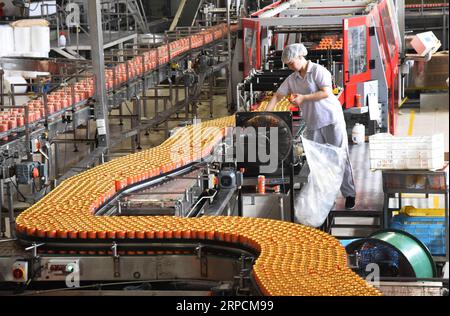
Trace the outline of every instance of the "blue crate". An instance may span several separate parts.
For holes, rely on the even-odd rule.
[[[417,216],[408,216],[404,214],[400,214],[393,217],[390,224],[390,228],[397,229],[408,232],[409,233],[416,237],[426,245],[432,254],[438,256],[445,255],[446,250],[445,235],[445,217]]]

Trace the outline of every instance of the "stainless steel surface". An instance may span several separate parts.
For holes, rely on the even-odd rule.
[[[205,164],[211,162],[213,155],[208,157],[204,158],[202,162],[195,162],[189,165],[182,168],[178,169],[173,172],[161,176],[137,185],[132,186],[127,188],[123,191],[115,196],[103,206],[98,209],[96,215],[111,215],[116,213],[115,205],[117,205],[117,201],[125,195],[133,193],[143,189],[151,187],[159,183],[163,183],[164,181],[171,180],[188,172],[195,169],[201,168]]]
[[[389,296],[442,296],[442,288],[443,286],[441,282],[380,282],[379,286],[377,286],[384,295]]]
[[[146,211],[150,214],[185,216],[188,210],[197,199],[202,192],[202,186],[198,183],[203,171],[201,170],[196,170],[181,176],[171,177],[169,181],[151,187],[140,191],[134,192],[121,198],[121,214],[131,215],[135,212],[141,214]]]
[[[108,256],[102,255],[58,255],[42,254],[33,259],[32,251],[25,251],[23,246],[17,241],[9,240],[0,243],[0,282],[13,281],[12,268],[17,261],[28,262],[30,266],[30,271],[38,271],[33,277],[32,282],[43,281],[65,281],[78,275],[80,281],[130,281],[143,282],[148,281],[193,280],[224,281],[232,281],[234,276],[238,275],[243,267],[242,257],[249,258],[254,256],[245,250],[221,245],[201,243],[151,243],[146,246],[141,244],[116,244],[117,254]],[[127,249],[152,249],[152,254],[142,255],[119,255],[121,250]],[[86,247],[90,245],[92,249],[106,249],[107,244],[83,244],[74,244],[75,247]],[[47,244],[45,245],[54,249],[61,247],[67,250],[68,244],[61,243]],[[183,251],[188,251],[184,254],[179,254]]]
[[[198,176],[200,176],[202,172],[201,170],[196,170],[182,176],[174,177],[170,180],[162,184],[158,185],[152,187],[139,192],[135,192],[129,195],[127,198],[129,201],[133,201],[133,199],[140,199],[144,198],[148,195],[151,196],[155,194],[164,194],[163,199],[174,200],[178,199],[180,196],[185,194],[185,190],[196,185],[198,181]]]
[[[84,101],[76,104],[72,108],[74,112],[72,114],[73,121],[71,125],[64,123],[60,115],[66,111],[66,109],[60,111],[49,116],[47,120],[48,126],[47,128],[49,140],[57,136],[57,134],[63,133],[72,130],[74,126],[77,127],[84,125],[90,120],[89,107],[85,106],[86,102]],[[17,135],[13,137],[9,137],[9,141],[0,143],[0,148],[4,150],[8,150],[11,152],[18,151],[25,155],[27,151],[25,139],[24,128],[18,128],[18,129],[0,133],[0,137],[6,137],[6,135],[12,132],[16,133]],[[31,140],[39,137],[47,130],[44,126],[44,119],[30,125],[31,130],[29,136]]]
[[[238,198],[237,193],[235,189],[230,189],[226,190],[224,189],[219,190],[212,203],[207,203],[207,205],[203,207],[202,213],[206,216],[232,216],[237,215],[237,208]]]
[[[39,276],[35,277],[32,282],[45,281],[65,281],[69,273],[58,270],[51,270],[51,265],[65,265],[69,263],[79,262],[79,273],[80,281],[126,281],[133,280],[138,281],[191,279],[221,281],[232,280],[234,276],[239,274],[240,264],[236,259],[206,255],[207,265],[206,275],[202,272],[201,261],[197,256],[189,255],[158,255],[156,256],[122,256],[118,259],[120,262],[118,272],[115,267],[114,258],[105,256],[67,257],[54,257],[46,256],[40,258],[40,265],[43,267]],[[0,282],[13,281],[11,267],[20,257],[12,257],[5,258],[0,258]]]
[[[283,218],[282,215],[286,217],[289,212],[290,208],[290,203],[289,196],[282,194],[274,194],[270,193],[262,194],[257,193],[251,194],[250,193],[246,194],[243,193],[242,197],[243,199],[243,217],[252,217],[265,218],[289,221],[289,218]]]

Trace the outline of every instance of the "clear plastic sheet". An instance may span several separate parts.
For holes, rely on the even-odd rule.
[[[310,171],[308,178],[308,183],[305,184],[295,199],[295,219],[298,223],[314,227],[318,227],[323,224],[334,204],[336,198],[340,190],[343,178],[346,156],[346,152],[341,148],[328,144],[321,144],[302,137],[302,143]]]

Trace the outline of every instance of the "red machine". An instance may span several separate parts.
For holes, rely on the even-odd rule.
[[[253,14],[251,18],[242,18],[243,36],[243,73],[246,78],[253,69],[259,70],[266,62],[271,50],[282,50],[287,43],[302,42],[309,48],[308,58],[318,61],[326,66],[332,74],[337,87],[342,88],[338,96],[344,110],[352,109],[356,114],[359,107],[368,107],[368,94],[376,92],[381,114],[379,125],[382,131],[388,131],[394,134],[396,129],[395,109],[398,103],[399,53],[402,49],[396,13],[392,0],[368,1],[342,1],[321,2],[305,1],[298,3],[294,1],[279,1]],[[343,45],[329,45],[325,48],[317,44],[325,36],[343,39]]]

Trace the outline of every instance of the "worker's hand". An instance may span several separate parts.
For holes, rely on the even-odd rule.
[[[294,104],[298,106],[299,106],[304,102],[305,98],[305,96],[301,94],[293,94],[289,97],[289,101]]]

